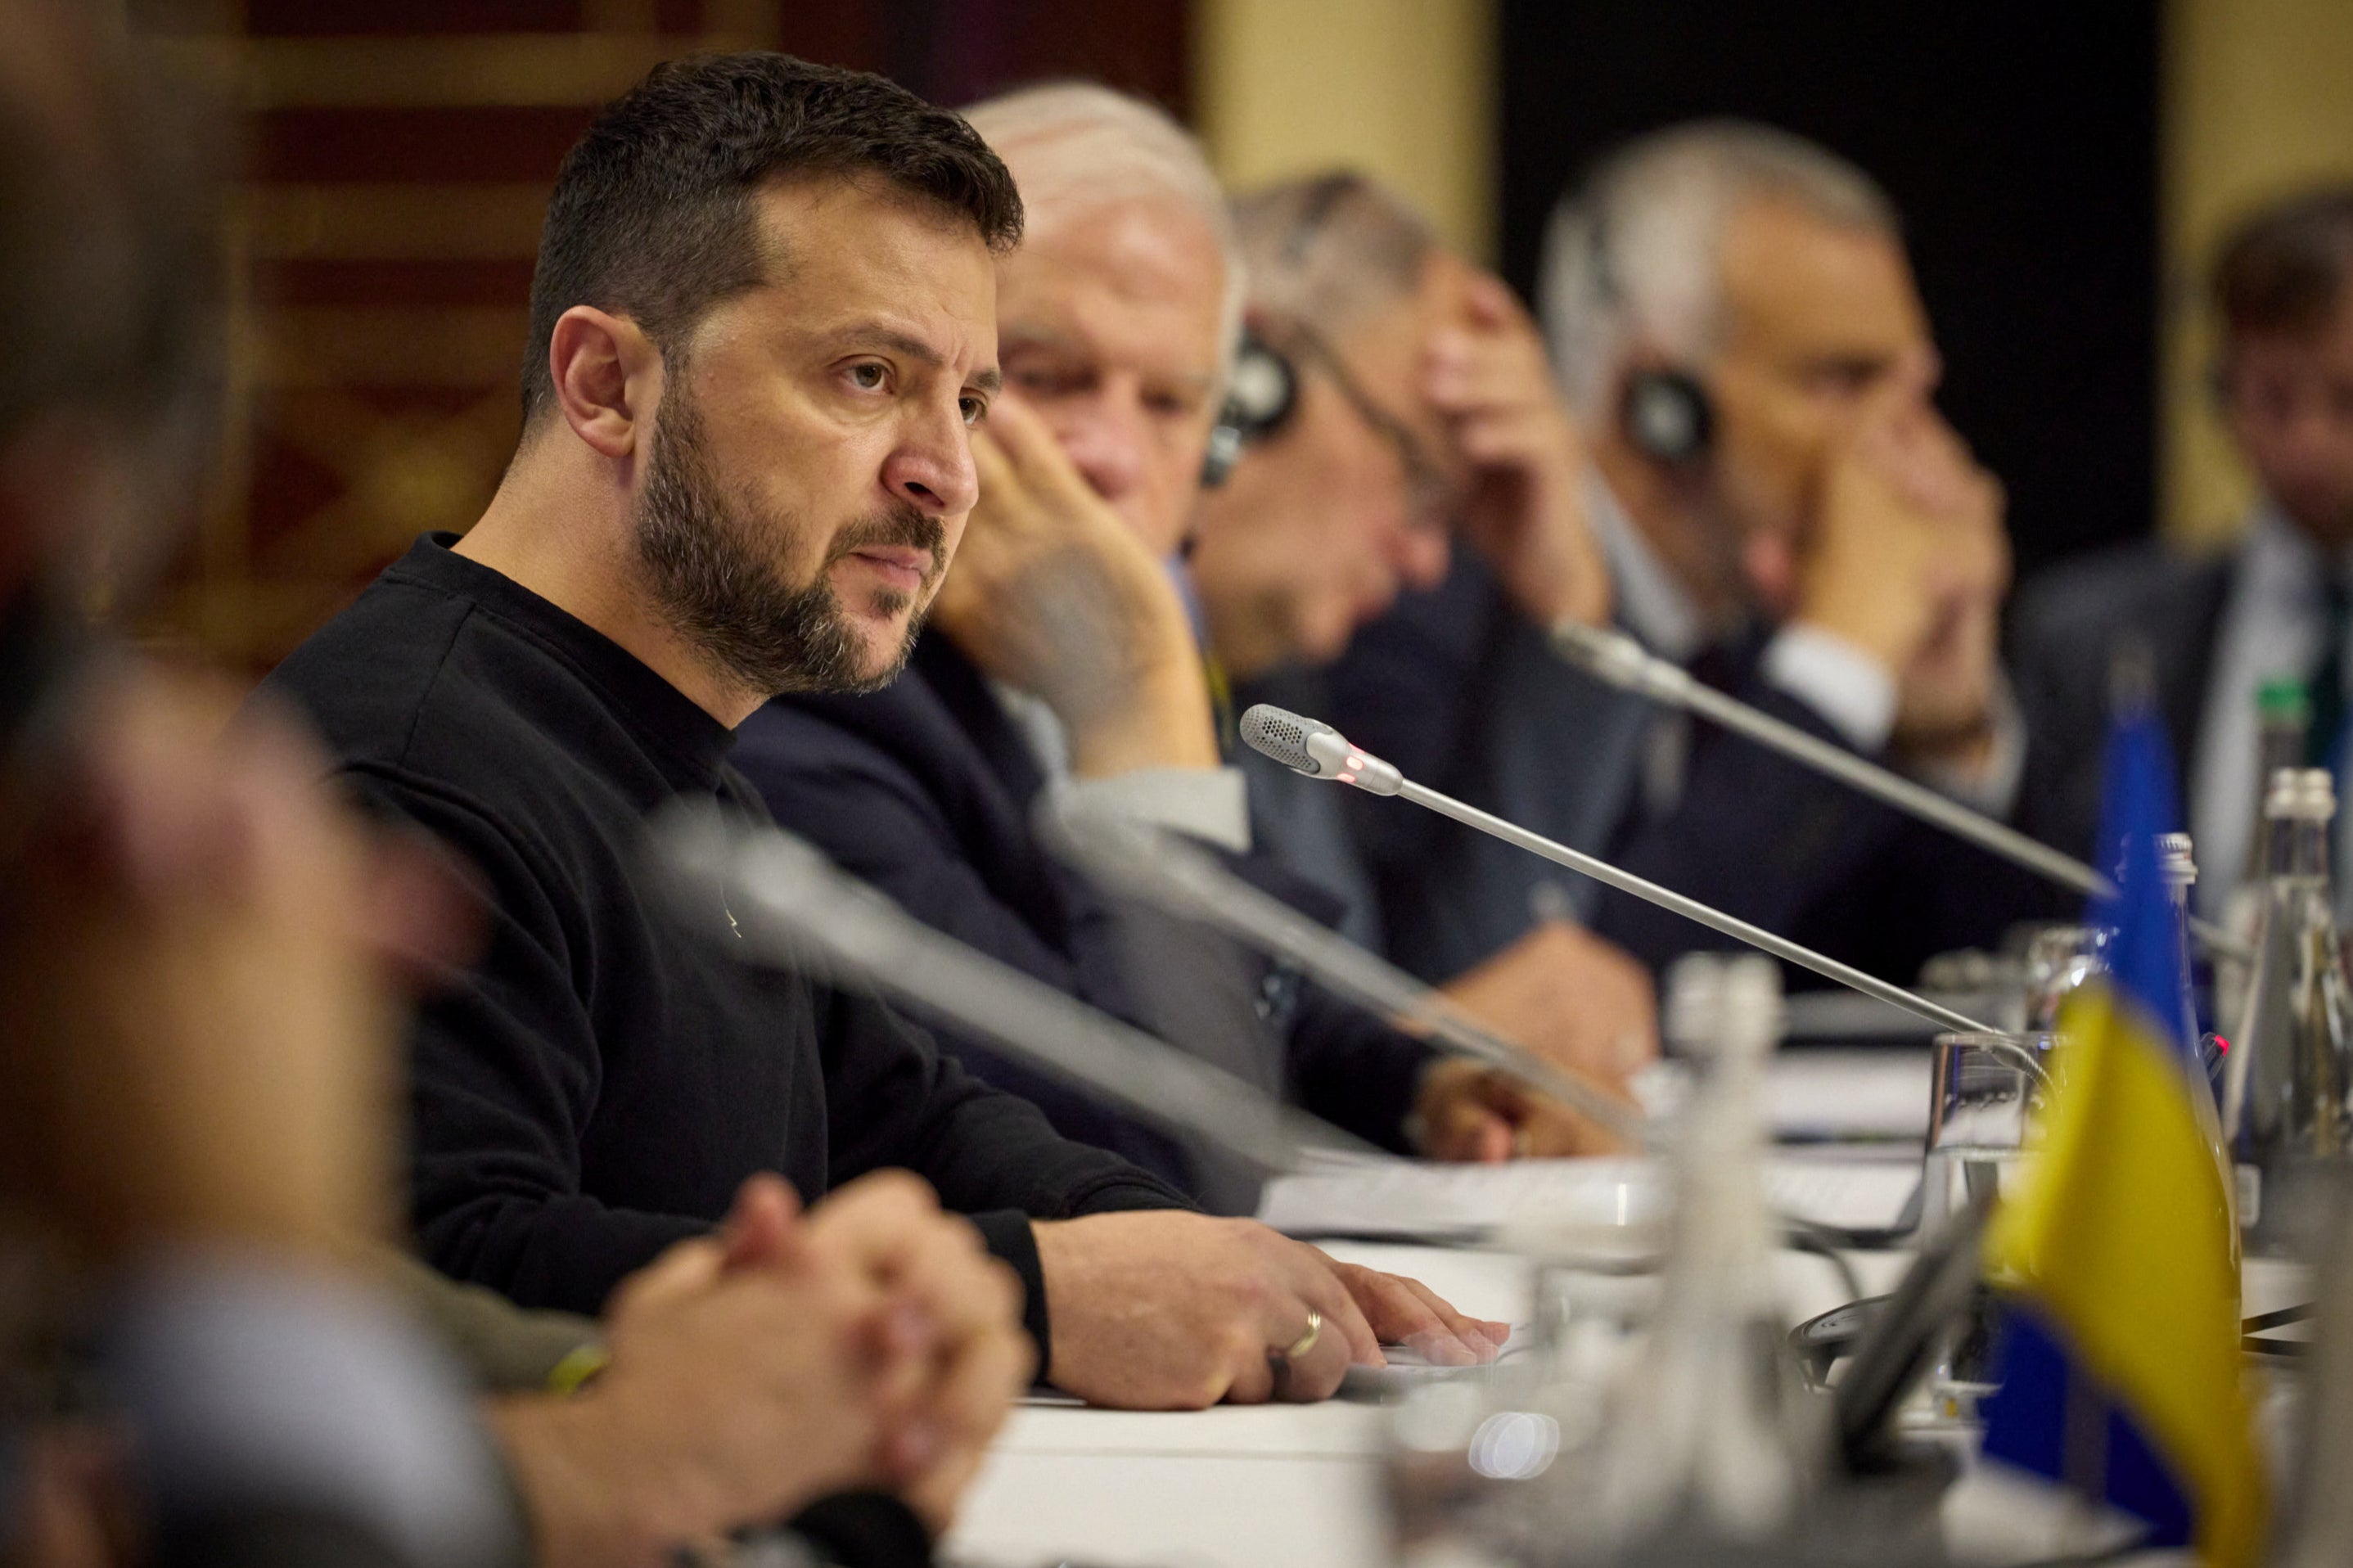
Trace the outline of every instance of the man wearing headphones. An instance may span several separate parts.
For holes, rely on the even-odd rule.
[[[1445,249],[1409,205],[1369,178],[1340,171],[1279,184],[1237,198],[1234,220],[1250,279],[1247,322],[1221,431],[1233,456],[1229,475],[1204,497],[1189,563],[1213,656],[1234,684],[1236,707],[1261,700],[1315,716],[1332,709],[1323,670],[1406,589],[1431,589],[1444,580],[1456,532],[1477,552],[1519,616],[1535,625],[1607,618],[1609,580],[1585,520],[1583,449],[1549,375],[1540,332],[1505,285]],[[1631,1072],[1656,1052],[1655,1006],[1648,971],[1558,911],[1549,911],[1513,943],[1462,973],[1433,973],[1454,1000],[1524,1042],[1609,1077]],[[1345,794],[1246,752],[1254,818],[1266,848],[1350,900],[1344,927],[1367,945],[1386,945],[1386,929],[1413,917],[1384,909],[1350,843]]]
[[[2000,490],[1932,405],[1938,360],[1887,199],[1866,176],[1821,149],[1764,126],[1712,121],[1653,133],[1625,147],[1556,211],[1546,243],[1544,307],[1556,364],[1588,440],[1588,515],[1609,561],[1615,620],[1651,648],[1782,718],[1999,813],[2015,792],[2023,736],[1996,662],[1997,618],[2009,572]],[[1441,586],[1366,632],[1334,675],[1335,719],[1353,739],[1437,786],[1862,967],[1906,978],[1935,951],[1988,941],[2042,897],[1991,862],[1736,738],[1691,725],[1571,670],[1549,652],[1537,617],[1468,554]],[[1370,801],[1352,804],[1398,959],[1428,974],[1456,974],[1565,907],[1652,965],[1722,939],[1650,905],[1602,891],[1516,850]]]

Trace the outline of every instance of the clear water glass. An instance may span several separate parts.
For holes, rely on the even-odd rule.
[[[2049,1058],[2057,1036],[2042,1031],[2027,1033],[1953,1033],[1937,1036],[1934,1043],[1932,1100],[1925,1162],[1922,1217],[1924,1237],[1936,1236],[1956,1215],[1986,1193],[2004,1196],[2013,1190],[2023,1158],[2030,1118],[2040,1107],[2049,1082]],[[1965,1415],[1989,1389],[1989,1305],[1981,1288],[1969,1316],[1948,1335],[1929,1385],[1931,1401],[1946,1415]]]

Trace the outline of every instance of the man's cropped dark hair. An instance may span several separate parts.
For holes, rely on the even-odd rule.
[[[2353,185],[2337,184],[2311,190],[2258,211],[2234,228],[2218,254],[2213,283],[2214,300],[2229,332],[2309,334],[2327,326],[2347,300],[2348,283],[2353,283]]]
[[[765,182],[798,174],[876,178],[968,217],[991,250],[1018,244],[1024,216],[1015,182],[999,159],[961,117],[933,106],[883,78],[762,52],[688,58],[659,65],[640,84],[605,109],[563,161],[545,220],[531,298],[531,330],[522,384],[526,428],[554,404],[548,359],[554,323],[567,309],[583,303],[631,317],[667,354],[712,305],[759,283],[765,275],[753,195]]]

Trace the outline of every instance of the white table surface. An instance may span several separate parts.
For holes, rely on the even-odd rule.
[[[1016,1410],[968,1499],[947,1551],[958,1562],[1002,1568],[1068,1563],[1092,1568],[1374,1568],[1387,1561],[1379,1468],[1384,1414],[1373,1404],[1336,1400],[1315,1405],[1225,1406],[1197,1413],[1133,1413],[1029,1404]],[[2021,1563],[2048,1552],[2048,1533],[2064,1513],[2028,1484],[1981,1472],[1949,1493],[1944,1518],[1959,1563]],[[1327,1249],[1348,1260],[1419,1277],[1472,1315],[1521,1322],[1527,1314],[1530,1273],[1523,1260],[1503,1253],[1337,1243]],[[1794,1323],[1839,1304],[1846,1294],[1827,1261],[1809,1255],[1784,1252],[1777,1259],[1786,1316]],[[2309,1286],[2301,1272],[2282,1265],[2250,1262],[2243,1310],[2258,1313],[2306,1299]],[[1905,1262],[1898,1254],[1848,1254],[1868,1292],[1889,1289]]]
[[[1029,1405],[1016,1410],[965,1506],[948,1549],[959,1561],[1012,1567],[1068,1562],[1103,1568],[1367,1568],[1385,1561],[1378,1472],[1384,1414],[1372,1404],[1338,1399],[1317,1405],[1227,1406],[1197,1413],[1132,1413]],[[1529,1272],[1523,1259],[1502,1253],[1364,1244],[1333,1244],[1327,1249],[1346,1260],[1416,1276],[1472,1315],[1518,1322],[1528,1315]],[[1828,1262],[1808,1255],[1783,1254],[1779,1260],[1786,1310],[1794,1322],[1837,1305],[1846,1297]],[[1854,1255],[1867,1289],[1884,1289],[1903,1263],[1890,1255]]]
[[[1379,1466],[1386,1420],[1378,1405],[1340,1399],[1314,1406],[1223,1407],[1198,1413],[1141,1414],[1032,1405],[1017,1409],[975,1486],[946,1550],[956,1561],[995,1568],[1031,1568],[1065,1563],[1090,1568],[1375,1568],[1388,1560]],[[1813,1052],[1778,1062],[1769,1088],[1775,1126],[1835,1136],[1916,1137],[1926,1120],[1928,1069],[1926,1053]],[[1419,1278],[1473,1316],[1519,1322],[1528,1318],[1531,1272],[1523,1259],[1504,1252],[1344,1242],[1327,1247],[1342,1258]],[[2054,1515],[2044,1498],[1982,1471],[1947,1495],[1946,1530],[1963,1563],[2018,1563],[2048,1552],[2036,1536]],[[1826,1259],[1788,1251],[1775,1259],[1785,1319],[1792,1325],[1842,1303],[1850,1294]],[[2278,1265],[2250,1264],[2243,1310],[2254,1314],[2309,1298],[2306,1280]],[[1907,1259],[1891,1252],[1846,1254],[1866,1294],[1890,1289]],[[1498,1193],[1515,1190],[1519,1181],[1505,1173]]]

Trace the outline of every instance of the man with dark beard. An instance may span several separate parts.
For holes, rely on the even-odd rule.
[[[826,570],[796,585],[778,571],[761,538],[793,538],[799,525],[789,518],[761,515],[756,497],[730,498],[713,474],[702,413],[683,380],[670,390],[662,438],[650,451],[634,540],[636,559],[673,629],[744,684],[777,689],[868,690],[888,682],[903,664],[920,626],[915,590],[902,580],[913,572],[925,589],[934,587],[947,563],[946,529],[937,517],[896,498],[839,529],[827,550],[824,568],[852,556],[889,566],[866,600],[878,619],[904,621],[899,647],[877,677]],[[670,372],[682,374],[683,354]]]
[[[413,1041],[413,1221],[433,1262],[525,1302],[594,1310],[622,1275],[718,1219],[746,1175],[776,1169],[808,1197],[872,1168],[902,1164],[931,1182],[1023,1279],[1026,1322],[1050,1381],[1098,1402],[1164,1406],[1331,1392],[1347,1363],[1442,1309],[1453,1333],[1491,1347],[1503,1329],[1470,1323],[1408,1282],[1339,1264],[1254,1224],[1195,1215],[1168,1188],[1107,1153],[1058,1138],[1030,1104],[980,1086],[877,1005],[750,968],[640,896],[633,884],[644,815],[679,795],[703,795],[758,816],[758,798],[725,762],[734,726],[779,691],[871,688],[897,672],[977,496],[969,433],[997,390],[993,255],[1018,238],[1020,202],[1004,168],[964,123],[881,80],[765,54],[665,65],[599,117],[559,172],[534,281],[522,444],[495,499],[464,541],[428,537],[283,666],[269,683],[312,712],[361,797],[438,832],[480,869],[492,903],[487,955],[423,1014]]]

